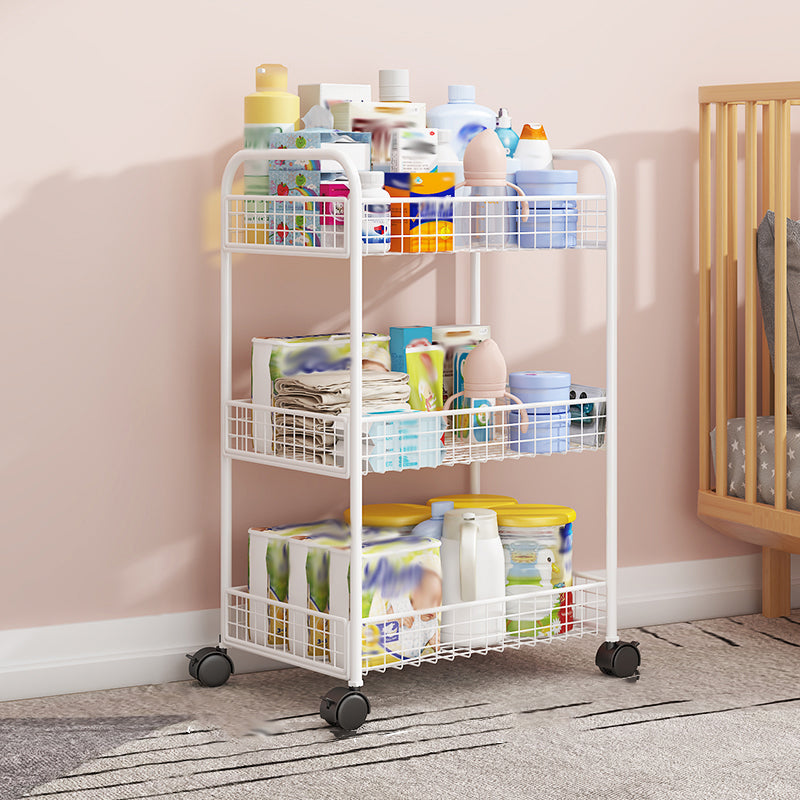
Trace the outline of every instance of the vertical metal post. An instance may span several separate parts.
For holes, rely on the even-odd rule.
[[[480,252],[470,252],[470,325],[478,325],[481,321],[481,273]],[[481,466],[479,462],[472,462],[470,466],[470,494],[481,494]]]
[[[230,194],[232,182],[238,163],[224,172],[221,190],[221,259],[220,282],[221,295],[220,344],[220,618],[220,632],[224,638],[227,633],[227,590],[232,587],[232,459],[225,454],[227,439],[227,404],[232,398],[232,253],[225,248],[228,226],[226,197]]]
[[[618,380],[618,288],[617,191],[616,180],[612,169],[606,160],[598,157],[606,186],[606,290],[607,294],[606,325],[606,361],[607,365],[606,392],[607,433],[606,437],[607,459],[606,492],[606,565],[607,587],[607,623],[606,642],[618,641],[618,584],[617,580],[618,558],[618,400],[617,396]]]
[[[360,178],[352,163],[345,157],[341,160],[351,188],[347,200],[347,232],[350,255],[350,281],[349,292],[350,314],[350,347],[351,355],[350,378],[350,422],[348,447],[349,455],[350,509],[350,616],[348,630],[348,684],[355,689],[363,685],[362,660],[362,506],[363,499],[362,484],[362,305],[363,298],[362,273],[363,266],[361,229],[363,212]]]

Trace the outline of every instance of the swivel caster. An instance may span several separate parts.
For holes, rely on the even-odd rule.
[[[333,726],[337,726],[343,730],[350,731],[358,729],[364,722],[371,709],[368,699],[359,690],[348,687],[335,687],[322,697],[320,705],[320,717]]]
[[[595,663],[604,674],[623,678],[628,678],[634,676],[638,677],[638,668],[641,662],[641,656],[638,648],[639,642],[606,642],[600,645],[596,655]]]
[[[205,687],[216,687],[225,684],[234,670],[232,661],[225,649],[218,647],[204,647],[192,655],[186,654],[189,661],[189,674]]]

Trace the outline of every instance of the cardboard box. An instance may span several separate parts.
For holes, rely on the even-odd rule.
[[[302,117],[315,105],[319,105],[331,109],[335,104],[344,102],[365,101],[372,101],[372,89],[371,85],[324,83],[319,84],[306,84],[298,86],[298,93],[300,100],[300,116]]]
[[[390,163],[391,154],[391,139],[392,131],[399,128],[426,128],[425,104],[390,101],[392,102],[351,102],[335,104],[331,109],[334,119],[334,128],[345,131],[360,131],[372,133],[372,161],[374,165]]]
[[[428,345],[432,344],[432,328],[428,326],[411,326],[409,327],[391,327],[389,332],[390,344],[391,368],[393,372],[407,372],[406,365],[406,347],[415,341],[422,340]]]
[[[392,236],[390,250],[394,252],[449,252],[453,250],[453,205],[455,174],[451,172],[421,173],[389,173],[385,174],[384,188],[392,197],[405,198],[429,198],[428,202],[391,203],[391,230]]]
[[[391,172],[430,172],[434,170],[437,164],[438,142],[438,133],[437,129],[419,128],[399,128],[392,131],[391,150]]]

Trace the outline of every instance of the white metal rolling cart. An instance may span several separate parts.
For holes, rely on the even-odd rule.
[[[480,324],[481,252],[557,246],[606,250],[606,393],[583,394],[571,405],[567,433],[538,425],[532,453],[519,446],[519,406],[495,406],[489,423],[490,433],[481,443],[460,434],[473,412],[464,409],[394,414],[391,427],[362,412],[362,191],[355,165],[339,152],[324,148],[313,150],[241,150],[231,158],[224,171],[221,190],[221,630],[219,646],[203,648],[190,657],[189,673],[206,686],[222,685],[234,670],[227,645],[347,681],[321,698],[320,715],[330,723],[348,729],[359,728],[369,713],[369,702],[360,690],[366,673],[601,633],[605,622],[605,639],[597,651],[596,664],[604,673],[620,677],[634,676],[641,661],[637,642],[620,642],[617,627],[617,202],[615,175],[604,157],[590,150],[556,150],[554,160],[591,162],[601,171],[606,193],[526,198],[537,213],[536,239],[525,242],[518,198],[455,197],[426,201],[428,214],[453,218],[452,237],[434,228],[432,248],[420,238],[408,248],[470,252],[470,324]],[[413,611],[414,618],[438,619],[441,632],[433,645],[402,652],[397,659],[367,657],[361,632],[391,620],[391,615],[368,617],[362,611],[362,476],[368,473],[427,466],[470,464],[471,491],[479,494],[481,462],[605,448],[607,460],[605,581],[577,574],[571,586],[507,597]],[[349,259],[351,352],[349,413],[338,416],[259,405],[232,398],[232,255],[237,252]],[[234,459],[348,479],[351,514],[349,560],[350,591],[348,612],[327,613],[249,593],[248,587],[232,585],[232,463]],[[324,225],[323,206],[332,198],[287,196],[257,197],[231,194],[235,174],[245,160],[331,159],[340,163],[351,187],[348,198],[340,198],[338,225]],[[516,624],[498,642],[477,634],[468,640],[444,634],[452,613],[468,604],[488,621],[497,617],[537,619],[559,602],[558,621],[532,632]],[[393,209],[412,216],[414,199],[392,199]],[[564,404],[528,403],[528,412],[562,410]]]

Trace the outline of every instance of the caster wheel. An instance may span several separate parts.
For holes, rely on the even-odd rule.
[[[189,662],[189,674],[203,686],[210,687],[216,687],[225,684],[234,670],[232,662],[225,649],[217,647],[207,647],[199,649],[194,655],[187,655]]]
[[[368,699],[359,690],[346,687],[336,687],[331,690],[321,699],[320,710],[320,717],[330,724],[347,731],[357,730],[364,722],[371,709]]]
[[[597,651],[595,662],[601,672],[607,675],[624,678],[636,676],[641,662],[641,656],[638,648],[639,642],[604,642]]]

